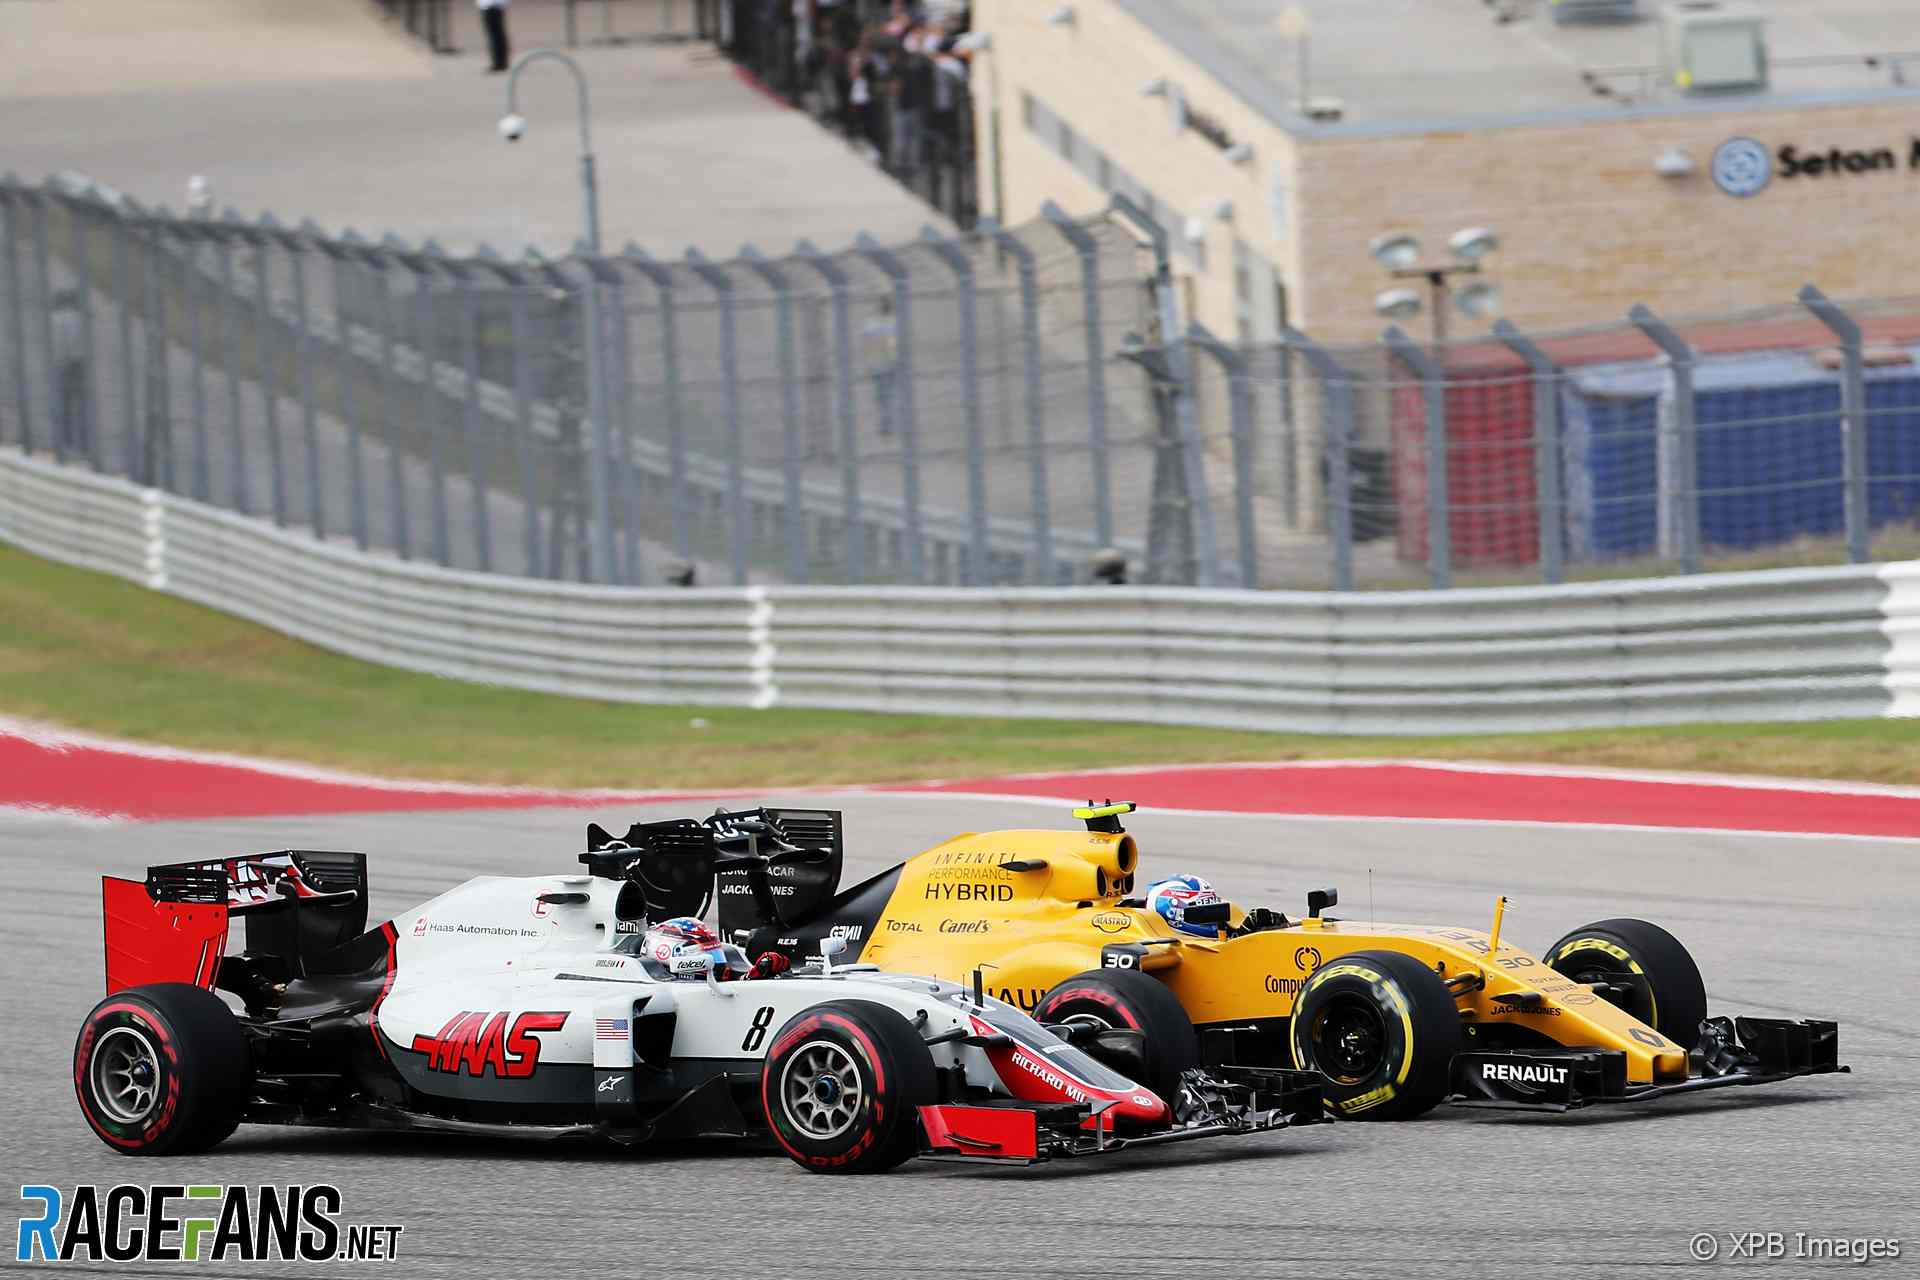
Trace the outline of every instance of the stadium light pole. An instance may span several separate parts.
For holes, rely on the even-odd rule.
[[[1412,319],[1424,309],[1429,312],[1432,344],[1436,351],[1442,350],[1447,339],[1447,311],[1450,303],[1472,318],[1483,319],[1498,312],[1500,299],[1497,285],[1485,280],[1474,281],[1456,291],[1453,282],[1456,276],[1475,276],[1483,273],[1485,257],[1499,247],[1498,235],[1483,226],[1462,229],[1449,238],[1449,260],[1423,262],[1419,239],[1409,233],[1388,233],[1375,237],[1369,246],[1370,255],[1396,280],[1424,280],[1429,288],[1425,300],[1417,288],[1403,285],[1385,290],[1375,296],[1374,308],[1381,317],[1397,321]]]
[[[537,48],[524,54],[513,63],[506,88],[506,112],[497,125],[502,138],[509,142],[517,142],[524,136],[528,122],[517,110],[517,86],[521,74],[533,61],[554,60],[564,65],[572,75],[577,89],[581,180],[582,184],[586,243],[589,253],[598,256],[601,250],[600,224],[597,183],[590,128],[590,100],[587,80],[578,63],[568,54],[552,48]]]

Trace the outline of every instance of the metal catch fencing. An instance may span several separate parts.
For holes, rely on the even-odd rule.
[[[1227,342],[1186,321],[1162,230],[1126,199],[1085,221],[1051,208],[1034,224],[886,245],[659,260],[642,251],[512,259],[255,219],[171,216],[76,179],[31,185],[7,178],[0,194],[0,442],[352,545],[459,569],[605,583],[1059,585],[1099,578],[1157,585],[1334,588],[1484,585],[1915,557],[1920,543],[1920,303],[1833,304],[1813,290],[1785,308],[1704,322],[1668,321],[1641,310],[1617,327],[1426,346],[1394,330],[1371,346],[1330,348],[1289,330],[1276,343]]]

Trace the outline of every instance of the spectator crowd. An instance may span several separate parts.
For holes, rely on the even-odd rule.
[[[728,51],[774,92],[840,130],[871,159],[966,227],[975,219],[973,122],[968,87],[970,14],[964,0],[733,0]]]

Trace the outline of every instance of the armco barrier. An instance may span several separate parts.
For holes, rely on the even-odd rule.
[[[0,451],[0,538],[50,558],[106,570],[366,660],[478,682],[615,700],[1086,718],[1313,732],[1428,733],[1543,729],[1661,722],[1920,715],[1920,562],[1454,592],[1304,593],[1125,588],[981,590],[847,587],[659,590],[593,586],[459,572],[368,553],[160,492]]]

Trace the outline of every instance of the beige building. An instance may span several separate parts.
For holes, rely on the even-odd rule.
[[[1414,233],[1430,259],[1446,260],[1448,237],[1462,228],[1493,228],[1500,246],[1483,264],[1505,315],[1527,330],[1616,321],[1637,301],[1676,317],[1779,304],[1810,280],[1838,298],[1920,293],[1920,91],[1920,13],[1912,0],[1774,0],[1691,10],[1691,29],[1650,0],[1316,0],[1300,5],[1195,0],[975,0],[975,26],[992,37],[978,70],[984,208],[1015,224],[1051,200],[1075,215],[1095,211],[1117,190],[1148,206],[1171,234],[1194,316],[1224,337],[1267,338],[1283,320],[1329,343],[1372,340],[1383,328],[1375,298],[1395,283],[1368,250],[1378,234]],[[1482,334],[1492,319],[1448,311],[1453,335]],[[1578,22],[1580,7],[1640,11],[1627,21]],[[1433,309],[1401,323],[1424,335]]]

